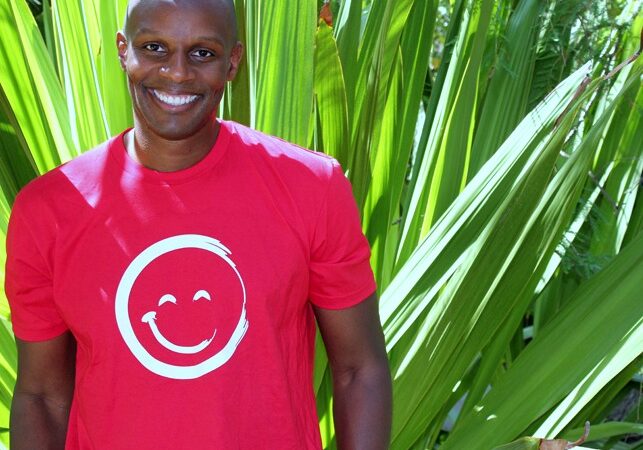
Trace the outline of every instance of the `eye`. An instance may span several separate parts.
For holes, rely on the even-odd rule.
[[[163,47],[160,44],[156,43],[150,43],[143,45],[143,48],[148,51],[156,53],[161,52],[163,51]]]
[[[208,300],[209,301],[211,301],[211,297],[209,293],[207,291],[203,290],[200,290],[196,292],[193,298],[193,301],[196,301],[202,298],[204,298]]]
[[[197,57],[203,59],[211,58],[215,56],[215,53],[209,50],[205,49],[198,49],[194,51],[193,50],[192,55]]]
[[[163,305],[165,303],[170,302],[174,304],[178,303],[177,302],[176,298],[173,295],[169,294],[164,294],[160,299],[158,305],[159,306]]]

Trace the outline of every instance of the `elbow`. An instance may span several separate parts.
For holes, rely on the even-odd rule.
[[[333,382],[336,390],[341,390],[350,388],[353,386],[361,385],[368,390],[375,390],[383,392],[390,392],[392,388],[392,381],[387,358],[379,358],[368,363],[360,365],[336,368],[332,368]]]

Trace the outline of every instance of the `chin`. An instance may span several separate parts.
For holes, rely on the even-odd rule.
[[[178,141],[186,139],[191,137],[197,134],[201,129],[188,129],[184,127],[176,128],[172,127],[162,128],[155,128],[150,128],[153,133],[166,140],[173,141]]]
[[[196,123],[192,120],[183,123],[179,122],[173,123],[150,123],[149,121],[145,121],[145,128],[154,135],[166,140],[173,141],[178,141],[190,138],[199,135],[207,135],[209,131],[214,131],[212,125],[216,118],[214,117]]]

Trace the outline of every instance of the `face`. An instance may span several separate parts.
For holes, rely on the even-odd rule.
[[[137,129],[168,140],[182,140],[211,129],[227,81],[231,81],[236,74],[242,53],[242,45],[235,41],[233,23],[234,18],[224,1],[190,0],[149,0],[132,3],[125,33],[118,33],[117,40],[120,62],[127,75]]]

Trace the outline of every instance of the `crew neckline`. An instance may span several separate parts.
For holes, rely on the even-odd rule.
[[[212,168],[220,161],[228,148],[231,134],[229,129],[229,125],[224,121],[218,120],[220,126],[218,136],[211,150],[199,161],[195,164],[187,168],[176,171],[164,172],[155,170],[144,166],[130,157],[125,146],[124,135],[133,128],[128,128],[115,137],[110,147],[110,153],[121,167],[128,173],[147,182],[169,184],[177,184],[191,180]]]

